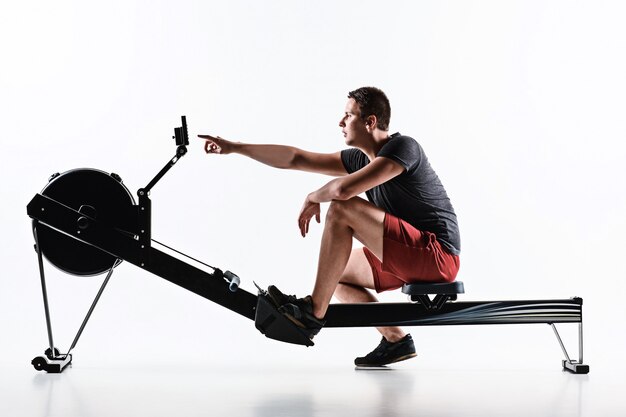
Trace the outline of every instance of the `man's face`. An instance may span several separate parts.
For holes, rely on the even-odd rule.
[[[354,99],[350,98],[346,104],[345,111],[343,118],[340,120],[339,125],[342,129],[346,144],[350,146],[356,146],[360,141],[359,139],[368,134],[365,121],[361,119],[360,110],[358,105]]]

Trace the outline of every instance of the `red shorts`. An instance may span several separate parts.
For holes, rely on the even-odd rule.
[[[383,247],[383,258],[382,263],[367,247],[362,248],[373,272],[376,292],[380,292],[400,288],[406,283],[425,282],[451,282],[455,280],[460,264],[459,257],[446,251],[437,240],[435,234],[427,231],[420,231],[407,222],[387,213],[384,222]]]

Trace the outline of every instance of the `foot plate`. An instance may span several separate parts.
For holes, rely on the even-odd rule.
[[[315,345],[311,339],[313,335],[298,326],[290,320],[282,313],[277,310],[269,298],[264,290],[260,290],[256,309],[255,324],[256,328],[267,337],[273,339],[289,343],[310,346]]]

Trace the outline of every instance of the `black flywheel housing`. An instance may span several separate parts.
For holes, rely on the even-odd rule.
[[[67,171],[61,174],[54,175],[41,194],[78,211],[82,212],[98,221],[120,230],[134,233],[136,226],[136,217],[135,202],[132,195],[116,174],[111,174],[95,169],[86,168]],[[102,273],[115,266],[117,260],[115,256],[41,223],[37,223],[37,230],[38,242],[42,252],[49,262],[65,272],[80,276],[90,276]]]

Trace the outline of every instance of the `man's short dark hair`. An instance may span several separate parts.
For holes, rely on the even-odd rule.
[[[387,131],[389,126],[391,110],[389,100],[383,91],[375,87],[362,87],[348,93],[348,98],[354,99],[358,105],[361,113],[361,118],[365,120],[369,115],[375,115],[377,120],[377,127],[383,131]]]

